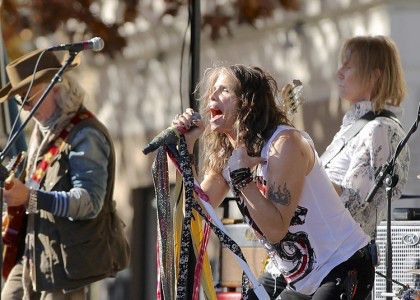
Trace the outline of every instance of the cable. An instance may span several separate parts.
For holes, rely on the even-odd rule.
[[[183,60],[185,48],[186,38],[187,33],[191,23],[191,6],[192,5],[188,4],[188,19],[187,24],[183,37],[181,50],[180,69],[179,93],[180,97],[180,113],[184,112],[183,111],[183,105],[182,86],[183,66]]]
[[[0,23],[0,69],[1,87],[3,88],[6,84],[5,59],[6,57],[4,42],[4,41],[2,37],[2,32],[1,21]],[[1,105],[3,106],[2,113],[3,117],[2,119],[3,127],[5,131],[5,135],[8,135],[10,131],[10,127],[11,121],[10,123],[9,109],[8,104],[4,101]],[[0,5],[0,14],[1,12],[1,3]]]

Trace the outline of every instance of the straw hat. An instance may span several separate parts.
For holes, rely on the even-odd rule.
[[[6,72],[10,81],[5,87],[0,90],[0,103],[4,102],[11,96],[19,93],[23,97],[26,92],[33,77],[34,79],[33,86],[39,83],[45,82],[49,82],[64,63],[64,59],[60,62],[56,55],[49,51],[45,51],[39,62],[35,76],[33,74],[36,63],[43,50],[35,50],[9,63],[6,67]],[[72,69],[80,64],[80,59],[76,58],[73,62],[66,70]]]

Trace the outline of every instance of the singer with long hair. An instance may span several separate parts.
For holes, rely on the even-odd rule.
[[[107,130],[82,103],[86,95],[75,79],[68,74],[79,64],[76,60],[63,76],[61,83],[53,87],[34,115],[35,125],[30,138],[25,178],[12,178],[4,190],[4,199],[9,208],[21,209],[21,213],[11,217],[12,222],[23,216],[28,216],[20,228],[13,228],[18,237],[16,244],[6,244],[5,257],[10,249],[17,248],[16,256],[3,260],[12,263],[10,273],[4,275],[7,279],[2,291],[2,299],[86,299],[89,284],[106,277],[113,276],[128,265],[129,249],[112,199],[115,175],[115,158],[113,145]],[[33,108],[55,74],[63,64],[52,52],[36,50],[9,63],[6,68],[10,83],[0,90],[0,102],[15,99],[23,110],[29,111]],[[29,88],[33,79],[33,87]]]
[[[194,117],[196,113],[190,108],[174,120],[173,125],[183,127],[188,131],[184,134],[191,155],[196,140],[201,137],[203,165],[201,187],[209,197],[211,204],[215,207],[221,203],[230,188],[240,199],[238,203],[247,223],[253,228],[286,280],[288,285],[280,296],[285,299],[340,299],[341,295],[355,294],[363,298],[371,289],[374,271],[367,247],[369,238],[351,216],[340,200],[322,166],[311,139],[306,133],[296,129],[292,126],[277,102],[278,94],[277,84],[272,76],[260,68],[241,65],[234,65],[208,69],[201,83],[202,96],[200,112],[203,119]]]

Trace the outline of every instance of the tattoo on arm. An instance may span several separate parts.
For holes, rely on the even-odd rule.
[[[280,185],[277,188],[277,192],[274,185],[269,187],[268,192],[268,198],[272,201],[276,203],[284,205],[288,205],[290,203],[291,197],[290,191],[286,188],[286,184],[285,182],[282,189]]]

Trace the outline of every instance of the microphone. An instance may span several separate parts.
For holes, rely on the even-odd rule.
[[[146,146],[142,151],[146,155],[154,151],[163,145],[174,144],[178,141],[181,135],[197,127],[196,125],[192,124],[189,129],[182,126],[171,126],[164,130],[159,134],[155,137]],[[194,113],[193,120],[200,120],[201,118],[199,113]]]
[[[181,134],[183,134],[188,131],[187,129],[181,126],[171,126],[164,130],[159,134],[153,138],[151,142],[150,141],[142,151],[145,155],[149,154],[149,153],[154,151],[163,145],[172,144],[176,143],[179,139]],[[197,127],[193,125],[189,128],[192,129]]]
[[[71,52],[79,52],[83,50],[90,49],[96,52],[101,51],[104,47],[104,42],[102,38],[98,37],[95,37],[89,40],[75,43],[66,44],[62,44],[48,48],[47,51],[58,51],[67,50]]]

